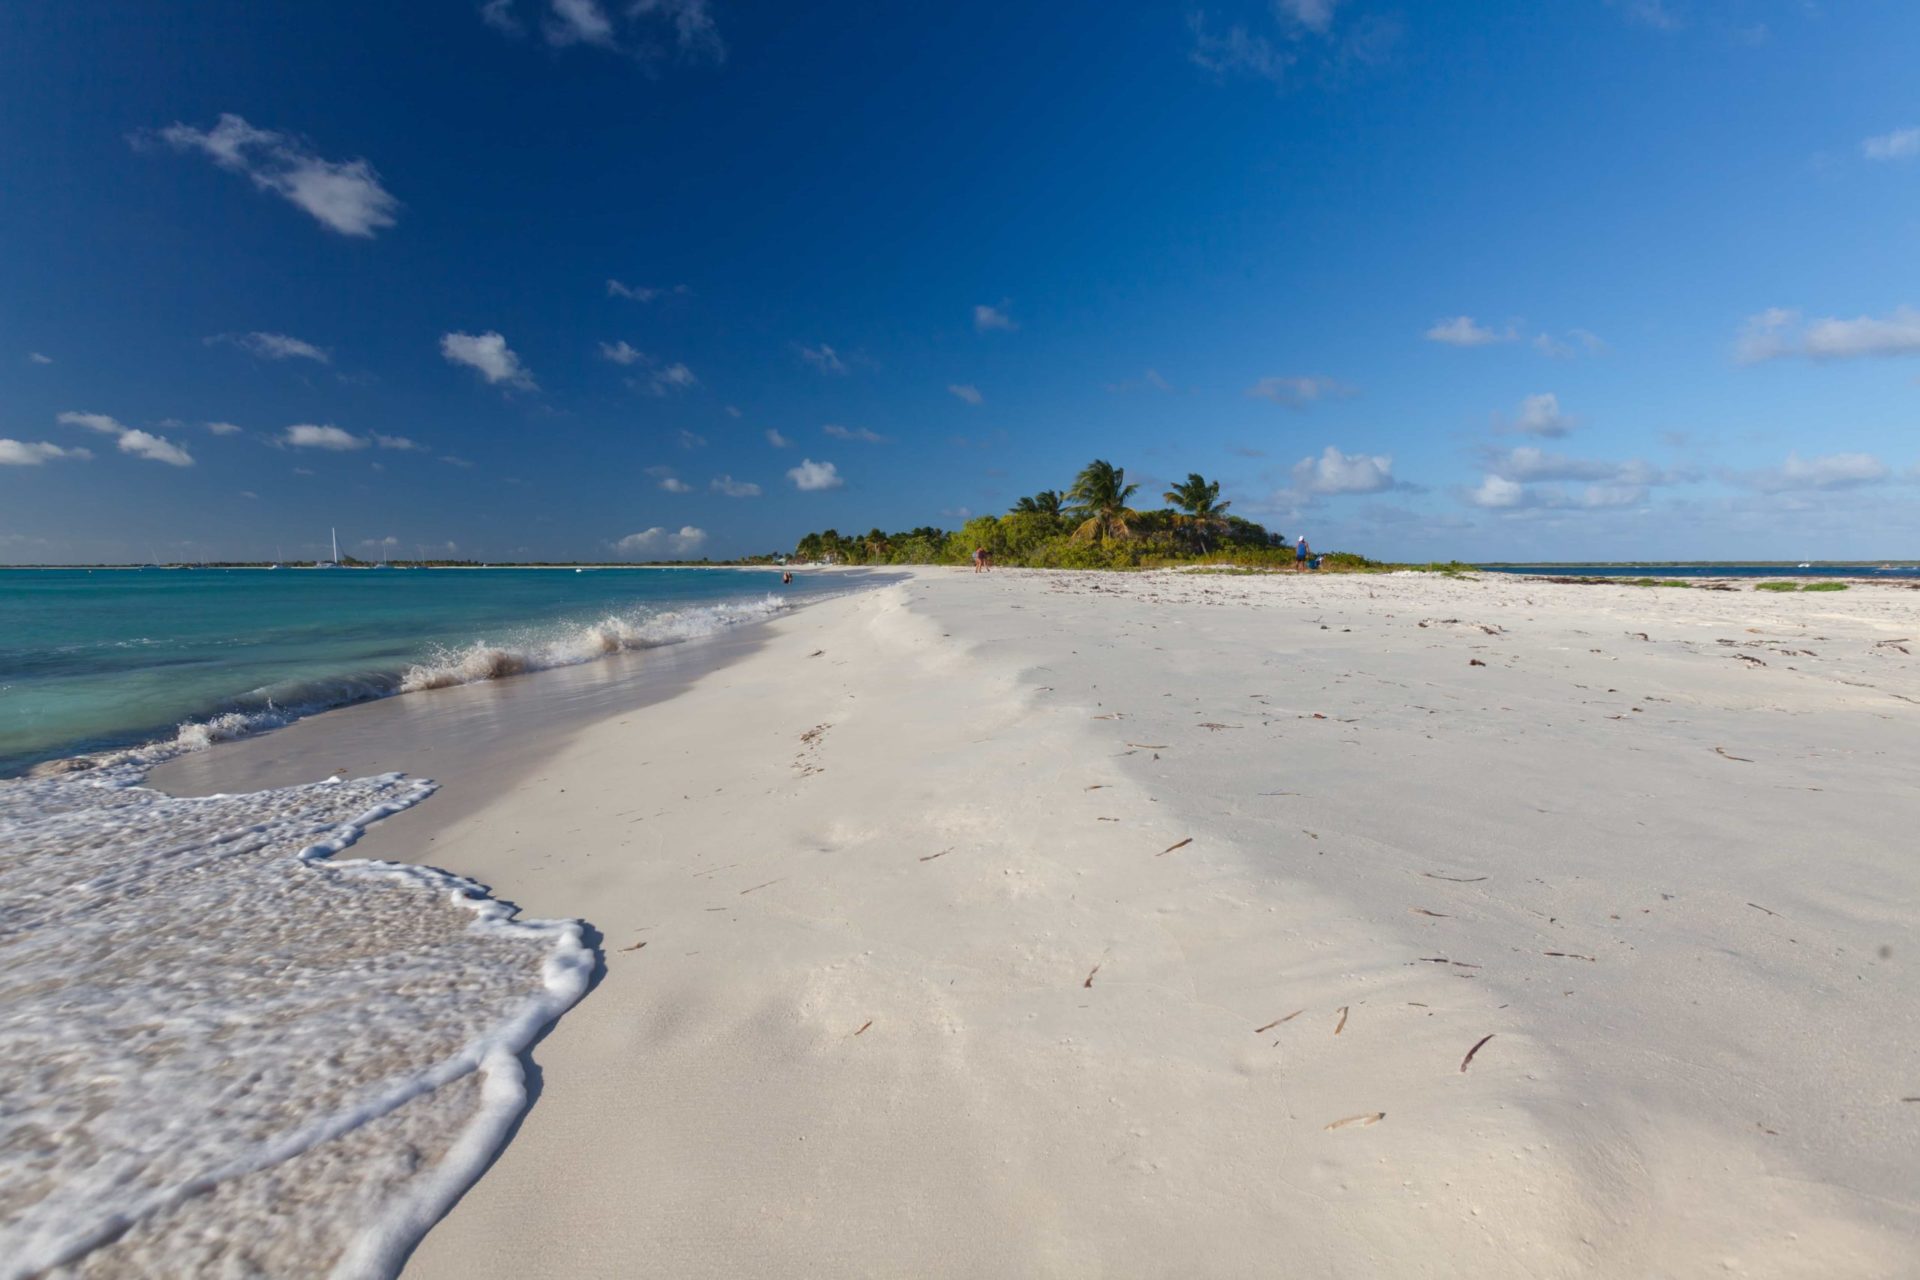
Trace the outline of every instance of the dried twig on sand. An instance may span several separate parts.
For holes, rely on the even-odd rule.
[[[1484,1045],[1494,1037],[1494,1033],[1489,1033],[1473,1045],[1471,1049],[1467,1052],[1460,1065],[1460,1072],[1465,1073],[1474,1057]]]
[[[1349,1006],[1342,1006],[1339,1010],[1340,1017],[1333,1034],[1337,1036],[1342,1032],[1347,1022],[1349,1014]]]
[[[1305,1010],[1296,1010],[1296,1011],[1254,1030],[1254,1034],[1261,1034],[1289,1021],[1299,1016]]]
[[[1440,873],[1426,872],[1422,875],[1431,878],[1458,883],[1474,883],[1486,880],[1487,876],[1472,877],[1468,878],[1450,876]]]
[[[870,1019],[852,1034],[857,1037],[862,1034],[873,1025],[873,1020]]]
[[[1367,1127],[1385,1119],[1385,1112],[1375,1112],[1373,1113],[1363,1113],[1338,1119],[1324,1126],[1325,1130],[1330,1131],[1352,1126]]]
[[[1083,988],[1090,989],[1093,984],[1093,979],[1101,967],[1101,964],[1096,964],[1090,971],[1083,983]]]
[[[1727,759],[1742,762],[1754,762],[1752,759],[1733,755],[1726,751],[1725,747],[1717,746],[1714,749],[1715,753]]]
[[[1188,837],[1168,847],[1155,856],[1163,856],[1167,853],[1175,851],[1193,843],[1193,837]]]

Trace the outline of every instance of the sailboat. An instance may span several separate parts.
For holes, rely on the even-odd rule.
[[[314,567],[318,569],[337,569],[341,567],[338,549],[337,536],[337,529],[330,529],[332,545],[332,557],[329,561],[316,563]]]

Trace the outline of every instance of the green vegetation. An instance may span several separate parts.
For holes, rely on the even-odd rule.
[[[876,528],[863,535],[846,535],[832,529],[807,534],[795,545],[795,558],[858,565],[967,564],[976,548],[985,548],[997,565],[1049,568],[1125,569],[1197,564],[1217,572],[1291,569],[1294,556],[1283,535],[1227,511],[1232,503],[1220,501],[1221,484],[1193,472],[1163,492],[1164,509],[1140,510],[1131,505],[1142,486],[1127,481],[1124,469],[1097,459],[1084,467],[1064,491],[1048,489],[1019,499],[1005,515],[973,517],[954,532],[928,526],[889,534]],[[1391,567],[1350,552],[1317,553],[1324,572],[1380,571]],[[1458,562],[1420,567],[1458,575],[1472,569]]]
[[[1805,584],[1801,589],[1808,592],[1819,592],[1842,591],[1849,589],[1849,584],[1845,582],[1832,581]]]
[[[1769,581],[1756,584],[1755,589],[1763,591],[1784,592],[1804,591],[1809,592],[1822,592],[1843,591],[1849,588],[1849,583],[1836,581],[1827,581],[1803,584],[1787,581]]]
[[[1756,584],[1755,589],[1760,591],[1791,592],[1799,589],[1798,584],[1791,582],[1776,582],[1770,581]]]
[[[1636,579],[1626,580],[1624,584],[1642,587],[1677,588],[1686,589],[1694,585],[1684,580],[1658,580],[1648,577],[1643,577]]]

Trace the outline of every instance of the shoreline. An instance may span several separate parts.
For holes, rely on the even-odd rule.
[[[1883,1274],[1920,1241],[1920,1206],[1883,1190],[1914,1183],[1913,1113],[1898,1071],[1920,1039],[1904,1007],[1905,958],[1877,951],[1920,919],[1915,869],[1892,857],[1920,802],[1896,764],[1915,686],[1911,662],[1883,652],[1905,600],[1671,593],[1405,578],[1308,579],[937,571],[766,624],[766,643],[635,719],[582,726],[542,766],[474,812],[440,812],[439,855],[539,915],[582,911],[605,936],[606,977],[535,1051],[545,1087],[511,1145],[412,1258],[408,1275],[622,1274],[643,1258],[671,1274],[1265,1272],[1276,1232],[1320,1273],[1358,1275],[1439,1257],[1480,1274]],[[1830,1049],[1846,1025],[1892,1036],[1871,1059]],[[1837,829],[1851,838],[1815,870],[1798,851]]]

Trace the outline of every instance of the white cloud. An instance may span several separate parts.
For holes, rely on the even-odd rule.
[[[53,359],[39,352],[35,351],[29,353],[27,357],[28,362],[38,365],[49,365],[53,363]]]
[[[429,451],[427,447],[407,437],[388,435],[375,432],[372,438],[378,447],[385,450],[424,452]]]
[[[56,419],[59,423],[117,437],[117,444],[120,451],[151,460],[182,467],[194,465],[194,460],[186,450],[162,437],[139,429],[128,428],[109,415],[73,412],[59,413]]]
[[[164,438],[139,429],[129,429],[120,436],[118,446],[121,451],[151,460],[181,467],[193,466],[194,460],[187,451]]]
[[[1635,458],[1622,461],[1578,458],[1547,452],[1534,446],[1521,446],[1504,453],[1488,455],[1486,466],[1491,473],[1516,482],[1559,481],[1591,481],[1617,487],[1644,488],[1648,486],[1693,483],[1702,478],[1698,472],[1685,469],[1661,469],[1642,459]]]
[[[119,436],[129,429],[108,415],[67,411],[57,415],[56,421],[64,425],[80,427],[103,434]]]
[[[698,379],[684,363],[675,362],[657,370],[651,376],[648,383],[648,390],[655,395],[664,395],[672,391],[686,390],[698,384]]]
[[[1546,437],[1563,437],[1574,428],[1575,421],[1563,412],[1554,393],[1542,393],[1528,396],[1522,401],[1513,427],[1522,433]]]
[[[1576,328],[1568,331],[1565,340],[1543,332],[1531,339],[1534,347],[1546,356],[1557,358],[1566,358],[1581,354],[1596,355],[1607,351],[1607,344],[1596,334],[1586,329]]]
[[[788,470],[786,475],[798,490],[805,492],[821,491],[841,487],[844,482],[833,462],[816,462],[806,458],[801,464]]]
[[[1862,153],[1866,158],[1876,160],[1901,160],[1920,156],[1920,126],[1898,130],[1866,139],[1861,143]]]
[[[396,548],[401,544],[397,536],[389,535],[382,538],[372,538],[362,539],[359,544],[361,547],[376,550],[390,550]]]
[[[1471,316],[1461,315],[1437,322],[1425,332],[1424,337],[1431,341],[1459,347],[1475,347],[1517,340],[1519,335],[1511,326],[1504,331],[1497,331],[1478,324]]]
[[[1619,7],[1630,21],[1658,30],[1673,31],[1680,29],[1683,24],[1678,16],[1667,7],[1663,0],[1608,0],[1609,4]]]
[[[504,336],[494,330],[478,334],[452,332],[444,334],[439,345],[444,358],[453,363],[465,365],[477,371],[489,385],[503,385],[525,389],[535,389],[535,382],[516,354],[507,345]]]
[[[486,0],[479,8],[480,17],[485,24],[510,35],[520,35],[524,29],[522,24],[512,12],[513,0]]]
[[[1318,458],[1304,458],[1293,467],[1293,492],[1300,494],[1333,495],[1373,493],[1394,488],[1391,455],[1348,455],[1329,444]]]
[[[978,332],[1001,331],[1016,331],[1019,326],[1008,314],[1008,301],[1003,299],[998,306],[980,304],[973,307],[973,318],[974,326]]]
[[[1736,356],[1742,363],[1757,363],[1794,356],[1820,361],[1867,357],[1920,355],[1920,311],[1903,305],[1884,317],[1860,316],[1850,319],[1830,317],[1812,320],[1802,325],[1800,312],[1777,307],[1748,317],[1736,342]]]
[[[455,455],[443,455],[439,459],[442,463],[464,469],[473,469],[477,464],[471,460]]]
[[[38,466],[47,461],[61,459],[90,460],[93,456],[89,450],[82,448],[67,448],[44,442],[24,442],[0,437],[0,466]]]
[[[706,437],[682,427],[676,432],[676,440],[683,449],[694,449],[704,447],[707,443]]]
[[[306,341],[283,334],[266,332],[253,332],[244,334],[223,334],[207,339],[208,343],[225,342],[260,358],[271,360],[305,359],[324,364],[330,363],[330,356],[326,351]]]
[[[377,231],[395,225],[399,201],[383,187],[373,167],[364,159],[336,163],[315,155],[302,140],[278,131],[257,129],[240,116],[228,113],[210,130],[200,130],[179,122],[158,131],[157,138],[178,151],[200,151],[221,168],[247,176],[257,188],[283,197],[336,233],[369,238]],[[136,145],[144,145],[150,135],[136,135]]]
[[[1311,376],[1269,377],[1260,379],[1245,391],[1246,397],[1265,399],[1290,407],[1303,408],[1319,400],[1352,397],[1357,389],[1329,377],[1313,375]]]
[[[823,373],[832,374],[843,374],[847,372],[847,367],[832,347],[826,344],[810,347],[803,344],[796,344],[797,352],[803,360]]]
[[[971,384],[949,384],[947,391],[967,404],[977,406],[983,402],[983,395],[977,387]]]
[[[732,405],[728,405],[723,408],[729,416],[737,419],[743,416],[742,411],[736,406]]]
[[[830,437],[842,440],[876,444],[887,442],[887,438],[865,428],[851,428],[836,424],[827,424],[822,427],[823,433]]]
[[[544,28],[548,42],[557,46],[579,43],[610,47],[614,44],[614,25],[596,0],[549,0],[551,15]]]
[[[1310,31],[1323,35],[1331,28],[1335,9],[1341,0],[1274,0],[1274,7],[1277,12]]]
[[[204,424],[205,429],[215,436],[229,436],[239,434],[244,430],[236,424],[223,421],[212,421]]]
[[[630,365],[648,358],[643,353],[623,340],[613,344],[603,342],[599,343],[599,350],[602,358],[620,365]]]
[[[1523,485],[1494,474],[1486,474],[1480,486],[1468,494],[1468,501],[1473,505],[1490,509],[1508,509],[1522,505],[1526,492]]]
[[[318,449],[338,452],[362,450],[368,447],[369,440],[332,425],[297,424],[286,427],[280,442],[289,447]]]
[[[725,61],[726,50],[710,8],[710,0],[632,0],[627,12],[636,18],[653,17],[671,28],[676,49],[680,56],[689,60]]]
[[[627,535],[614,543],[616,550],[629,555],[658,552],[664,550],[683,555],[695,550],[705,543],[708,536],[706,532],[693,526],[684,526],[674,533],[662,527],[656,526],[640,532]]]
[[[1208,31],[1204,14],[1195,11],[1188,19],[1194,42],[1188,57],[1194,64],[1219,77],[1234,73],[1246,73],[1278,83],[1282,82],[1295,60],[1293,55],[1278,48],[1266,37],[1253,34],[1242,24],[1231,25],[1223,36]]]
[[[768,428],[764,434],[768,443],[775,448],[787,448],[792,446],[793,441],[774,428]]]
[[[743,498],[759,496],[762,491],[758,484],[750,482],[736,481],[729,475],[721,475],[712,481],[710,487],[714,491],[733,498]]]
[[[1840,453],[1804,458],[1791,452],[1780,467],[1761,471],[1729,475],[1730,479],[1747,487],[1770,493],[1799,491],[1844,489],[1877,483],[1890,477],[1890,469],[1875,455],[1857,452]]]

